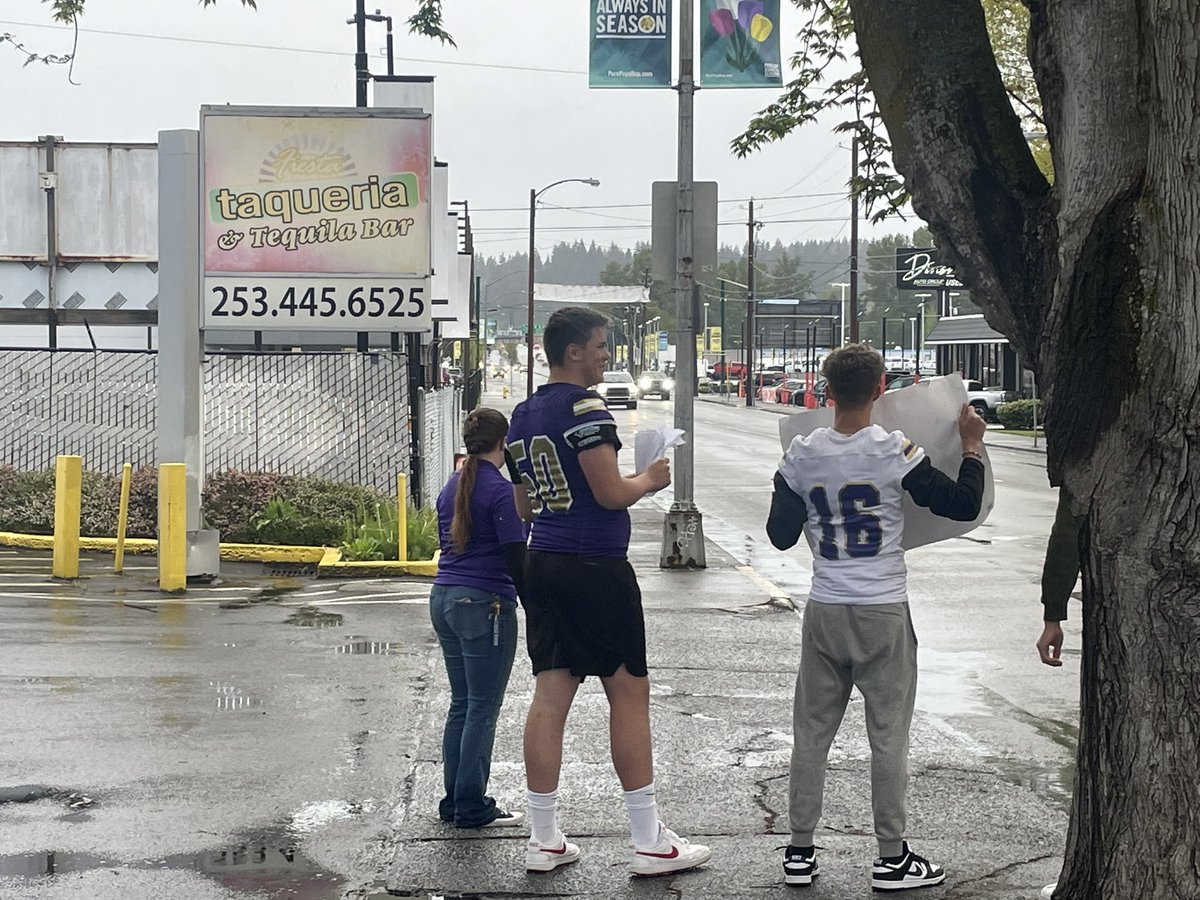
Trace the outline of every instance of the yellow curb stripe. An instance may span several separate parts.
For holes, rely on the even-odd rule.
[[[392,561],[343,561],[338,548],[232,543],[222,543],[219,548],[222,560],[269,563],[317,564],[319,577],[365,577],[375,574],[385,578],[404,574],[430,578],[437,574],[439,551],[432,560],[398,562]],[[0,531],[0,545],[26,549],[53,550],[54,538],[48,535],[27,535]],[[116,538],[84,537],[80,539],[80,549],[92,551],[115,552]],[[132,538],[125,541],[125,552],[132,554],[152,554],[157,553],[157,540]]]

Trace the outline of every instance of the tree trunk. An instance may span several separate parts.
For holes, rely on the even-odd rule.
[[[1200,898],[1200,133],[1200,19],[1195,0],[1032,0],[1031,54],[1041,90],[1057,178],[1052,189],[1040,187],[1030,173],[1016,117],[1007,112],[978,6],[956,0],[852,0],[860,52],[916,207],[946,246],[989,318],[1034,365],[1046,396],[1050,478],[1067,486],[1087,520],[1083,530],[1084,622],[1081,721],[1076,785],[1059,900]]]

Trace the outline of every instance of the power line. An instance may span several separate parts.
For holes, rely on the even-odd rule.
[[[566,231],[645,230],[651,229],[650,223],[643,223],[638,225],[594,225],[572,226],[538,226],[538,232],[547,231],[561,232]],[[519,234],[528,233],[528,226],[522,226],[500,227],[475,227],[475,233],[506,233]],[[824,217],[818,218],[772,220],[770,224],[781,224],[835,222],[843,222],[845,217]],[[735,221],[717,222],[718,227],[745,227],[745,222]]]
[[[808,194],[786,194],[749,198],[739,198],[723,200],[717,200],[719,204],[739,203],[748,202],[751,198],[756,201],[765,200],[808,199],[826,197],[836,197],[845,199],[849,196],[846,192],[820,192]],[[629,203],[625,204],[610,204],[567,206],[559,206],[543,203],[541,208],[559,210],[632,209],[639,208],[652,208],[652,203]],[[472,208],[472,212],[528,212],[528,205],[519,207],[487,208]]]
[[[79,32],[99,35],[163,41],[199,45],[205,45],[279,52],[336,56],[345,58],[354,56],[352,51],[331,50],[319,48],[293,47],[177,36],[80,27]],[[588,75],[587,71],[489,63],[477,63],[409,57],[393,57],[399,62],[462,67],[572,75]],[[26,28],[36,28],[62,30],[62,26],[7,20],[0,20],[0,24]]]

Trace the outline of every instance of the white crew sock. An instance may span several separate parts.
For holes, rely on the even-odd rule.
[[[557,845],[560,835],[556,819],[557,803],[557,790],[546,793],[527,791],[527,807],[531,831],[531,840],[544,845]]]
[[[654,848],[659,842],[660,830],[654,783],[652,782],[646,786],[632,791],[623,792],[629,817],[632,838],[635,848],[644,849]]]

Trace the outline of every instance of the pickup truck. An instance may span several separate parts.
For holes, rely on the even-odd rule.
[[[1017,399],[1017,393],[1010,391],[1005,391],[998,387],[983,387],[981,382],[974,380],[963,381],[967,391],[968,403],[986,420],[993,421],[997,419],[998,406],[1002,403]]]

